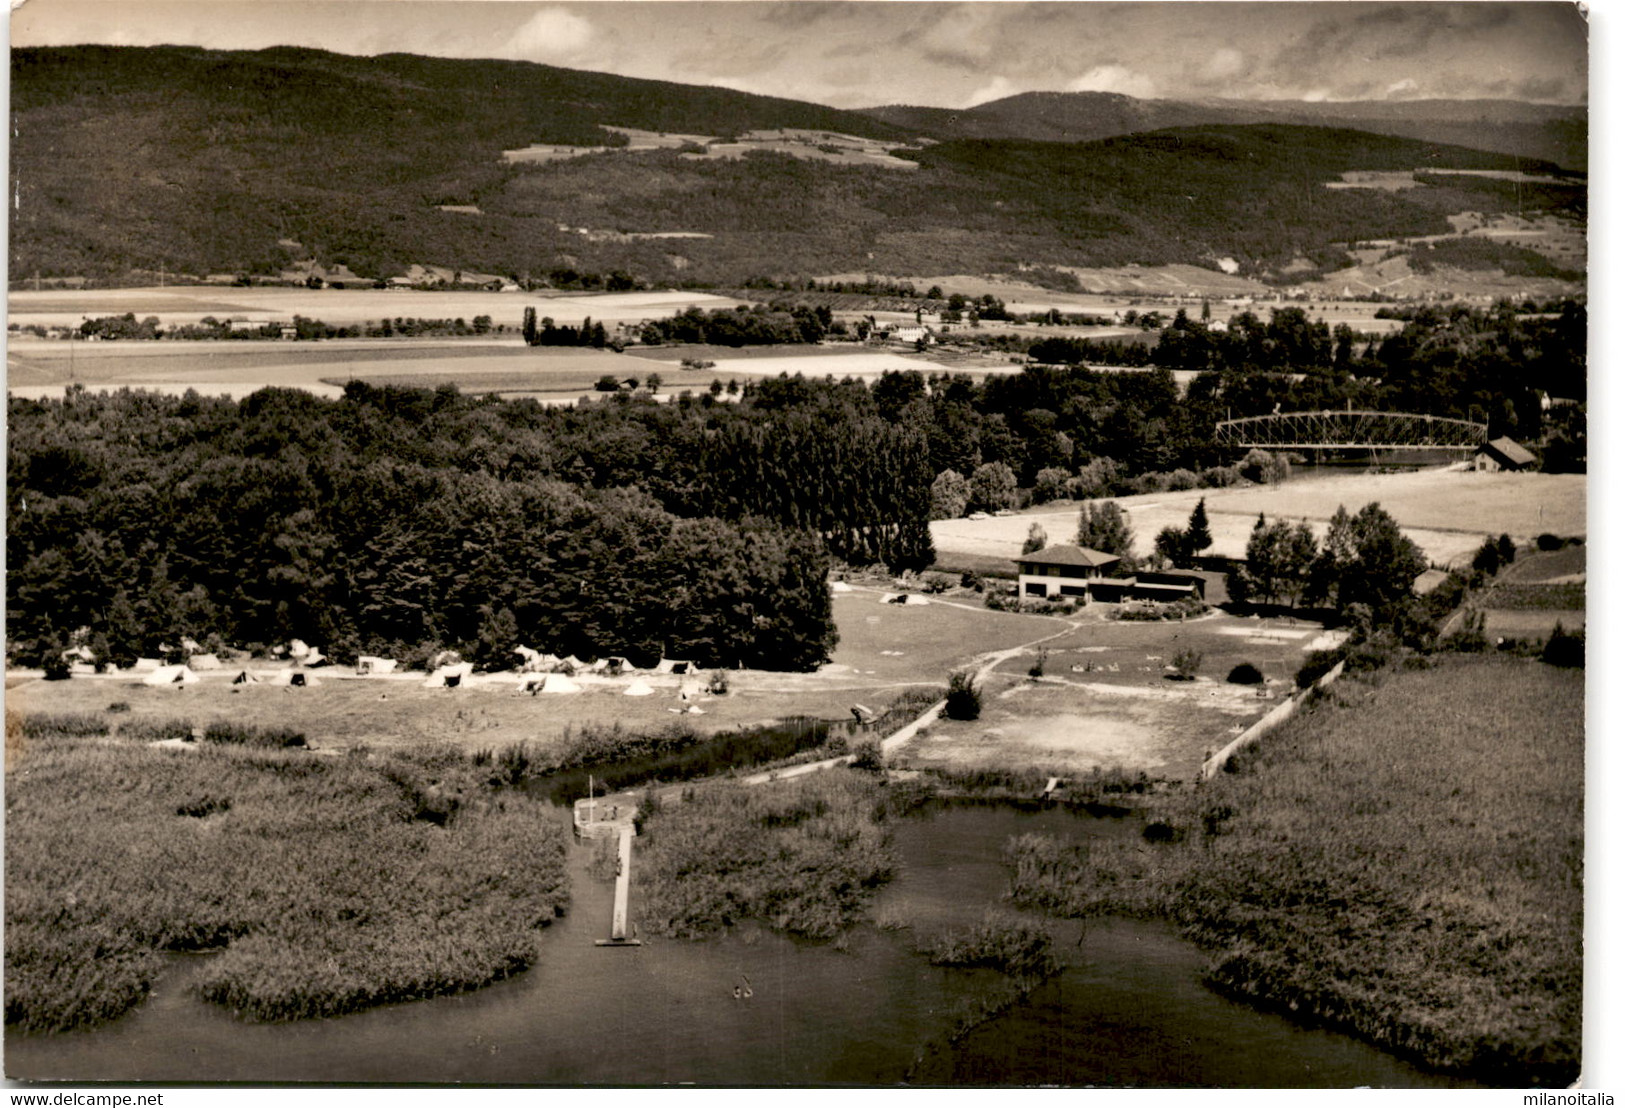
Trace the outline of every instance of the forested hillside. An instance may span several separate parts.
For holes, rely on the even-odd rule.
[[[291,261],[308,258],[380,279],[419,263],[526,278],[564,267],[590,272],[624,271],[650,283],[724,284],[853,270],[895,274],[1012,271],[1024,264],[1121,265],[1236,260],[1244,273],[1268,277],[1341,264],[1340,241],[1449,232],[1447,213],[1584,209],[1582,181],[1511,194],[1436,175],[1403,192],[1321,188],[1346,170],[1440,168],[1555,170],[1527,159],[1353,131],[1279,124],[1185,127],[1079,144],[968,138],[903,152],[919,169],[837,166],[759,150],[736,160],[695,158],[679,150],[602,152],[545,164],[506,165],[500,151],[537,142],[600,147],[625,143],[601,124],[724,136],[749,127],[817,127],[905,141],[908,133],[864,116],[795,102],[516,63],[387,56],[368,60],[283,48],[252,53],[173,48],[71,48],[13,52],[12,276],[80,275],[115,282],[136,272],[273,274]],[[637,240],[626,235],[672,232],[711,237]]]
[[[1344,102],[1143,99],[1105,92],[1035,92],[1016,95],[961,110],[894,105],[862,110],[877,120],[944,138],[983,138],[1067,142],[1087,141],[1173,127],[1273,123],[1337,127],[1510,154],[1584,171],[1587,163],[1587,108],[1489,100],[1461,101],[1366,101]]]

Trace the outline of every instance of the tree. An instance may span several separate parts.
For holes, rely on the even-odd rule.
[[[1188,556],[1188,531],[1169,525],[1160,531],[1154,541],[1154,550],[1168,564],[1177,566],[1184,563]]]
[[[1013,507],[1017,497],[1017,482],[1013,471],[1002,462],[989,462],[979,466],[973,471],[969,483],[970,509],[976,510],[996,511]]]
[[[1021,551],[1023,555],[1042,550],[1048,545],[1047,535],[1043,527],[1036,522],[1030,525],[1028,534]]]
[[[506,606],[494,611],[490,605],[481,605],[480,610],[481,619],[476,642],[470,656],[472,663],[482,672],[500,671],[509,668],[516,658],[512,650],[519,642],[518,625],[513,611]]]
[[[1113,501],[1087,502],[1080,511],[1077,539],[1078,545],[1101,552],[1127,558],[1132,554],[1134,536],[1123,510]]]
[[[1048,467],[1039,470],[1036,475],[1033,491],[1033,502],[1042,503],[1061,499],[1066,496],[1069,477],[1067,470],[1057,467]]]
[[[1487,576],[1492,576],[1497,573],[1501,565],[1501,561],[1499,547],[1494,539],[1487,537],[1473,558],[1472,569]]]
[[[1291,465],[1283,455],[1273,454],[1255,447],[1245,457],[1240,465],[1241,474],[1249,480],[1259,483],[1277,484],[1290,475]]]
[[[949,689],[946,700],[945,714],[951,719],[965,721],[979,719],[982,698],[981,691],[974,683],[971,675],[964,673],[955,673],[950,676]]]
[[[1508,566],[1514,563],[1516,556],[1516,546],[1508,534],[1503,533],[1497,541],[1497,549],[1500,561],[1503,566]]]
[[[1185,535],[1188,557],[1192,558],[1211,547],[1213,541],[1206,511],[1205,497],[1200,499],[1190,515]]]
[[[526,344],[533,346],[537,344],[538,338],[536,309],[532,307],[526,307],[523,314],[522,335]]]
[[[1307,589],[1317,554],[1314,536],[1306,523],[1291,525],[1281,519],[1269,524],[1261,513],[1249,537],[1245,569],[1233,580],[1233,595],[1239,592],[1238,599],[1260,600],[1272,604],[1282,601],[1295,607]]]
[[[934,520],[957,519],[965,515],[970,496],[969,482],[952,468],[938,474],[932,485],[930,499],[930,518]]]
[[[658,373],[650,373],[645,381],[645,385],[651,393],[657,393],[663,380]]]
[[[1344,573],[1336,588],[1340,609],[1351,603],[1369,604],[1380,621],[1392,614],[1396,604],[1410,596],[1414,581],[1428,566],[1419,547],[1402,533],[1396,521],[1373,501],[1359,511],[1349,523],[1355,562]]]

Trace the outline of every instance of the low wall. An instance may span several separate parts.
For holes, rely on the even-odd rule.
[[[1204,761],[1200,773],[1200,780],[1209,780],[1224,768],[1231,758],[1240,750],[1252,744],[1295,714],[1309,696],[1317,689],[1324,688],[1340,676],[1344,668],[1344,663],[1340,661],[1317,680],[1313,686],[1298,693],[1278,705],[1227,745]]]

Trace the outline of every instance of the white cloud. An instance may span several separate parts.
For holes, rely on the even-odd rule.
[[[1210,80],[1223,80],[1233,78],[1241,74],[1246,69],[1244,56],[1234,48],[1224,47],[1213,51],[1202,70],[1203,76]]]
[[[1095,67],[1068,84],[1067,90],[1077,92],[1089,91],[1118,93],[1139,98],[1155,98],[1157,94],[1155,81],[1149,76],[1116,64],[1110,64]]]
[[[1016,94],[1020,90],[1005,76],[997,76],[968,96],[962,107],[970,108]]]
[[[537,61],[566,60],[578,57],[594,38],[594,26],[586,19],[559,8],[547,8],[539,11],[515,31],[503,45],[503,55],[514,59]]]
[[[1414,79],[1406,78],[1388,85],[1385,95],[1391,98],[1395,97],[1402,98],[1407,97],[1417,92],[1418,84]]]
[[[1305,102],[1315,103],[1327,101],[1331,98],[1330,90],[1323,88],[1317,88],[1305,92],[1298,98]]]

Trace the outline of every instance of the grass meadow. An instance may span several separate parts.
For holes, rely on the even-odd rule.
[[[1108,912],[1170,916],[1211,953],[1210,982],[1229,994],[1310,1022],[1335,1026],[1427,1066],[1498,1084],[1565,1086],[1578,1076],[1581,1010],[1584,735],[1584,674],[1526,660],[1454,657],[1428,669],[1383,671],[1338,683],[1316,706],[1231,763],[1237,771],[1166,802],[1151,822],[1159,832],[1141,842],[1076,844],[1038,835],[1012,840],[1009,851],[1017,903],[1075,917]]]
[[[28,1031],[62,1031],[114,1019],[145,997],[169,952],[216,951],[201,978],[201,995],[247,1019],[277,1020],[322,1016],[477,987],[526,968],[539,954],[540,929],[568,903],[563,854],[568,833],[544,805],[484,790],[463,755],[442,750],[412,755],[339,757],[237,741],[168,750],[87,733],[83,720],[41,721],[7,715],[5,926],[6,1022]]]

